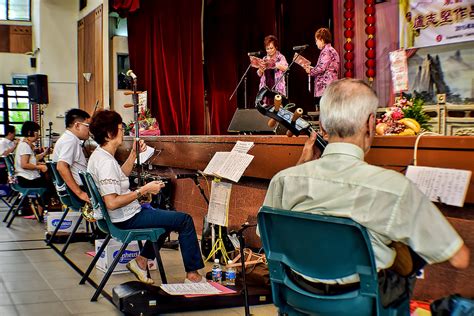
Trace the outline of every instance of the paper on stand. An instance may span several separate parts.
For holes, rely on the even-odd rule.
[[[140,164],[142,164],[146,162],[152,155],[153,157],[154,151],[155,153],[155,148],[152,147],[147,145],[147,147],[145,151],[140,153],[139,157],[140,159]],[[137,163],[137,159],[135,159],[135,163]]]
[[[228,226],[228,214],[230,199],[232,184],[224,182],[219,182],[213,181],[212,183],[210,199],[208,210],[207,219],[209,223],[215,224],[221,226]]]
[[[413,181],[421,191],[433,201],[455,206],[462,207],[466,196],[472,171],[464,170],[440,168],[427,167],[409,166],[406,173],[406,177]]]
[[[203,173],[219,177],[228,179],[237,183],[251,162],[253,160],[254,156],[245,153],[233,152],[216,152],[215,154],[203,172]]]
[[[237,141],[232,150],[231,151],[231,152],[248,153],[249,150],[254,146],[254,142],[251,142]]]

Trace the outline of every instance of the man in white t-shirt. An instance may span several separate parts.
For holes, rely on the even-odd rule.
[[[71,191],[82,201],[89,202],[89,198],[82,188],[82,182],[79,176],[79,171],[87,171],[87,161],[83,151],[82,142],[89,138],[89,123],[90,115],[86,112],[80,109],[75,108],[68,111],[65,116],[65,120],[66,130],[56,143],[54,149],[52,160],[57,163],[57,170]]]
[[[5,138],[0,139],[0,153],[2,156],[6,156],[14,152],[19,141],[18,139],[15,139],[16,131],[15,132],[15,127],[11,125],[7,125],[5,130],[5,134],[6,134]]]

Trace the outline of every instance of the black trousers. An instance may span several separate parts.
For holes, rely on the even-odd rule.
[[[411,298],[415,284],[416,276],[403,277],[390,270],[383,270],[379,272],[378,282],[382,305],[385,307],[394,306],[407,298],[407,294]],[[291,270],[287,268],[287,272],[290,279],[299,286],[309,292],[320,295],[338,295],[350,292],[360,288],[360,283],[340,284],[329,284],[312,282],[295,273]]]

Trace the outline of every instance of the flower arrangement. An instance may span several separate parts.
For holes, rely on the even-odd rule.
[[[430,129],[429,122],[430,118],[423,110],[423,100],[417,97],[413,98],[410,98],[406,95],[402,95],[393,106],[388,109],[377,122],[376,131],[378,135],[388,135],[411,136],[415,135],[424,130],[429,131]]]
[[[139,114],[138,118],[139,124],[139,131],[141,136],[160,136],[160,131],[158,123],[154,117],[152,117],[151,112],[147,109],[141,108]],[[130,121],[126,127],[125,133],[131,136],[135,135],[135,121]]]

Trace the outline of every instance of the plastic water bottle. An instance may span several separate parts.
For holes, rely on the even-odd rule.
[[[212,279],[213,281],[218,283],[222,283],[222,270],[221,266],[219,262],[219,259],[215,259],[214,262],[214,264],[212,268]]]
[[[233,286],[235,286],[236,274],[236,269],[233,267],[228,267],[226,271],[226,285]],[[228,265],[230,265],[234,262],[231,260],[230,260],[228,261]]]

